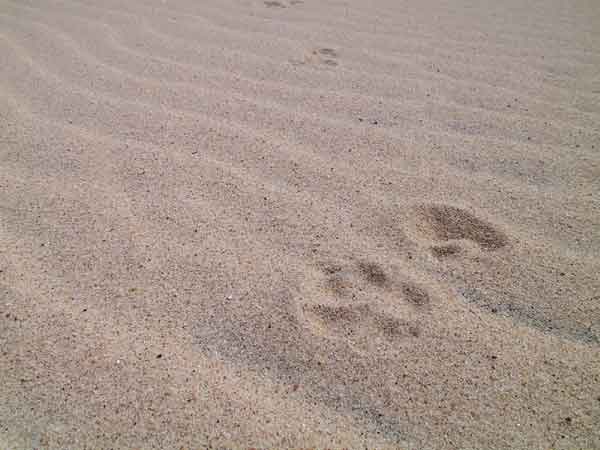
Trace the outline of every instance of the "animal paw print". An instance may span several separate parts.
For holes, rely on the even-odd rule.
[[[484,251],[495,251],[507,245],[509,240],[506,235],[492,224],[461,208],[440,204],[424,205],[417,208],[417,220],[416,227],[422,236],[431,240],[441,242],[431,246],[431,252],[435,257],[440,259],[449,257],[459,254],[462,250],[460,241],[465,240],[473,242]]]
[[[329,339],[344,340],[352,347],[360,351],[373,350],[382,346],[396,345],[401,341],[421,336],[418,317],[431,306],[431,298],[426,290],[412,281],[398,280],[377,263],[365,260],[352,260],[342,263],[327,263],[318,265],[321,278],[311,295],[312,300],[301,305],[301,317],[314,333]]]
[[[294,59],[289,61],[294,65],[302,65],[311,64],[326,65],[331,67],[335,67],[339,64],[337,60],[338,58],[338,53],[335,49],[331,48],[321,48],[313,50],[302,59]]]

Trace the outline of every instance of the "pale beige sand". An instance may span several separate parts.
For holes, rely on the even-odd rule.
[[[354,0],[102,0],[0,0],[0,449],[270,447],[381,447],[408,449],[600,449],[600,2],[589,0],[385,0],[369,2]]]

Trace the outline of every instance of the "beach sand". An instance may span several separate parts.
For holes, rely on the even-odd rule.
[[[600,3],[590,0],[324,1],[192,0],[0,0],[0,449],[56,449],[300,447],[434,449],[598,449],[600,443]]]

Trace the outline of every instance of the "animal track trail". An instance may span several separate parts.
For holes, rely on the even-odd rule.
[[[419,233],[425,238],[436,241],[443,241],[444,243],[431,246],[431,251],[434,256],[441,259],[456,255],[461,252],[461,245],[451,241],[469,240],[485,251],[494,251],[506,246],[508,242],[507,236],[494,225],[461,208],[440,204],[424,205],[417,208],[417,218],[416,227]]]

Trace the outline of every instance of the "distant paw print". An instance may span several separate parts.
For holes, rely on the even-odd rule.
[[[293,0],[289,1],[289,5],[283,2],[276,0],[266,0],[265,2],[264,0],[264,5],[268,8],[285,8],[289,6],[293,6],[296,5],[301,4],[304,2],[301,0]]]
[[[338,52],[331,48],[320,48],[313,50],[302,59],[293,59],[289,61],[294,65],[306,65],[310,64],[317,65],[326,65],[332,67],[338,66]]]

